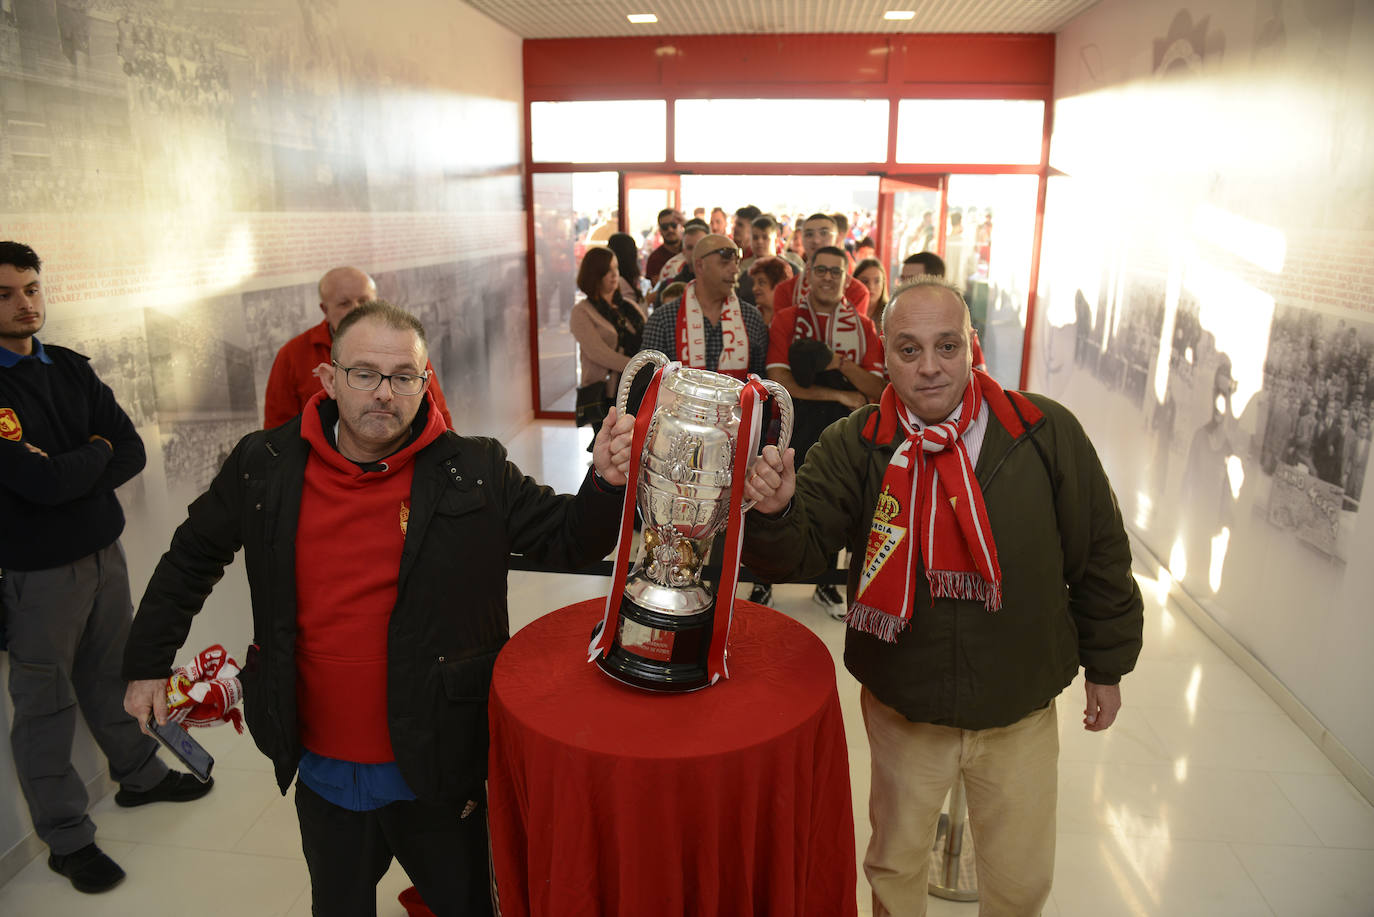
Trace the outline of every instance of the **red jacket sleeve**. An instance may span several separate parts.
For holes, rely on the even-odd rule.
[[[454,427],[436,372],[431,362],[427,361],[426,370],[431,374],[432,384],[432,392],[435,404],[442,416],[448,429],[453,431]]]
[[[266,387],[264,410],[264,429],[270,429],[280,425],[295,417],[302,410],[303,406],[299,399],[295,382],[296,373],[289,344],[279,351],[274,361]]]
[[[862,282],[851,276],[846,284],[845,296],[859,315],[867,317],[869,301],[869,292],[867,288]]]
[[[766,361],[767,366],[782,366],[790,368],[789,352],[795,332],[796,308],[788,307],[775,310],[769,331],[769,343]]]

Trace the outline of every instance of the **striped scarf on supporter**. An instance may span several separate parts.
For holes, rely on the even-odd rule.
[[[890,442],[899,428],[907,435],[890,460],[875,508],[856,599],[845,619],[849,626],[892,643],[909,624],[913,613],[917,538],[909,537],[917,525],[921,557],[932,598],[979,600],[990,613],[1002,607],[1001,570],[983,496],[962,437],[985,403],[1013,434],[1023,428],[1007,394],[988,374],[974,369],[959,408],[945,422],[921,427],[888,384],[866,427],[865,435],[879,442]],[[1011,393],[1030,424],[1039,419],[1041,413],[1019,393]]]

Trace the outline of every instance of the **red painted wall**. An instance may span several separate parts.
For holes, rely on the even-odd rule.
[[[998,35],[952,34],[912,35],[798,34],[527,40],[523,43],[526,101],[552,101],[603,98],[796,96],[801,91],[813,97],[849,97],[1052,98],[1055,38],[1052,34]]]

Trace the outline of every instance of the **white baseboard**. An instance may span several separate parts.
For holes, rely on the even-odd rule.
[[[1230,633],[1176,581],[1171,580],[1169,597],[1199,628],[1216,645],[1266,692],[1366,799],[1374,804],[1374,774],[1359,761],[1340,740],[1327,729],[1321,722],[1284,683]],[[1133,532],[1129,532],[1134,558],[1148,559],[1155,564],[1156,571],[1145,571],[1149,576],[1168,566]]]
[[[7,851],[0,855],[0,886],[4,885],[35,858],[46,850],[46,845],[39,839],[34,831],[30,830],[22,839]],[[117,789],[117,785],[111,780],[106,772],[102,772],[86,783],[88,797],[92,806]]]

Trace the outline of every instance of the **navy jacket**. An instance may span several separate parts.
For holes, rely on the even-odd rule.
[[[96,552],[114,542],[122,532],[125,517],[113,491],[142,471],[146,460],[144,446],[127,414],[117,403],[111,389],[98,378],[84,355],[60,346],[42,346],[35,339],[35,356],[0,362],[0,520],[0,569],[37,570],[60,566]],[[30,451],[26,443],[42,450],[46,456]],[[104,437],[111,445],[92,439],[93,434]]]

